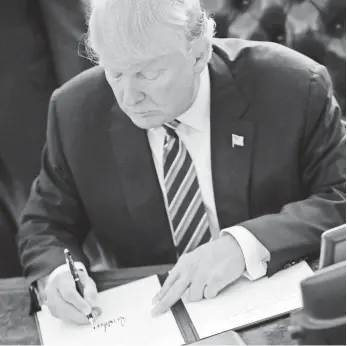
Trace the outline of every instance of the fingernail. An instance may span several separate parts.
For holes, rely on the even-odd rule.
[[[92,310],[90,306],[89,308],[85,308],[83,311],[84,316],[85,315],[88,315],[92,313]]]

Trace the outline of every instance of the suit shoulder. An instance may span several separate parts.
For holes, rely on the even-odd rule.
[[[230,38],[232,39],[216,39],[215,45],[218,50],[223,51],[229,61],[239,68],[242,66],[255,72],[263,74],[270,72],[275,76],[275,74],[284,75],[288,77],[310,78],[313,74],[318,72],[322,66],[310,58],[294,50],[279,44],[271,42],[254,41]]]
[[[279,100],[284,104],[286,100],[300,100],[303,110],[306,106],[307,100],[311,97],[320,102],[325,102],[326,97],[331,95],[332,89],[332,85],[331,80],[326,68],[308,57],[287,47],[275,43],[267,42],[261,42],[236,39],[221,39],[216,44],[214,50],[228,65],[231,73],[237,82],[238,86],[247,97],[251,99],[268,100],[267,102],[271,102],[275,98]]]
[[[59,114],[64,113],[69,113],[69,117],[73,114],[80,114],[85,111],[92,110],[94,105],[98,105],[100,108],[111,106],[114,101],[114,97],[111,89],[108,83],[107,83],[103,68],[95,66],[79,74],[64,84],[53,93],[52,98],[55,102]]]

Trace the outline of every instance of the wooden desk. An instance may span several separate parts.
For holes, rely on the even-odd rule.
[[[23,278],[10,279],[0,280],[0,344],[36,345],[40,343],[39,337],[34,318],[28,315],[30,298],[26,284]],[[288,327],[290,323],[289,317],[279,319],[273,322],[265,324],[259,327],[252,327],[246,330],[239,332],[244,341],[250,345],[269,344],[296,344],[290,338]],[[133,280],[156,274],[162,274],[168,271],[172,267],[168,266],[158,266],[156,267],[145,267],[139,268],[119,269],[113,272],[105,272],[95,273],[92,275],[97,285],[99,291],[129,282]]]

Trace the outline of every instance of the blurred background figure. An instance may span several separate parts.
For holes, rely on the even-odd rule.
[[[333,82],[336,97],[342,110],[342,114],[345,116],[346,110],[346,0],[203,0],[206,10],[215,18],[217,25],[217,37],[231,37],[254,40],[276,42],[298,51],[327,67]]]
[[[49,100],[53,90],[91,65],[89,61],[79,56],[78,52],[85,30],[85,1],[73,0],[1,0],[0,21],[0,154],[1,159],[0,166],[0,277],[20,275],[20,268],[17,259],[17,252],[15,246],[15,239],[18,216],[27,198],[32,183],[39,171],[41,151],[45,140],[46,122]]]
[[[84,3],[78,0],[5,0],[1,1],[0,22],[0,153],[13,179],[21,185],[23,194],[27,196],[33,180],[39,172],[41,151],[45,138],[47,112],[49,99],[54,89],[85,69],[91,66],[89,61],[78,55],[79,44],[85,31]]]
[[[24,204],[23,196],[20,192],[20,188],[12,178],[4,163],[0,155],[0,279],[2,278],[18,276],[22,276],[22,270],[17,253],[17,246],[15,240],[18,224],[17,222],[20,210],[20,206]]]

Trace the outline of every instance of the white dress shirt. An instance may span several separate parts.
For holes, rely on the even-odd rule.
[[[239,244],[242,250],[245,259],[246,267],[245,276],[251,280],[255,280],[265,275],[267,270],[267,263],[270,259],[270,252],[254,237],[252,233],[242,226],[234,226],[221,230],[219,226],[216,210],[212,180],[211,161],[210,130],[210,84],[208,68],[207,66],[201,74],[199,89],[195,100],[191,107],[184,113],[177,118],[181,123],[177,128],[176,133],[185,145],[191,157],[194,164],[209,224],[213,239],[229,234],[233,236]],[[168,210],[167,197],[164,185],[163,164],[163,153],[164,147],[165,131],[163,127],[148,130],[148,138],[156,170],[166,206],[166,210]],[[67,269],[67,265],[62,265],[54,270],[47,279],[51,281],[56,274]],[[84,264],[77,262],[75,264],[78,269],[85,270]],[[45,284],[45,280],[41,283]]]
[[[177,128],[176,133],[185,145],[193,161],[195,168],[213,239],[217,239],[218,237],[229,233],[236,239],[242,249],[246,264],[246,271],[245,275],[252,280],[258,279],[266,274],[267,267],[267,263],[270,259],[270,253],[248,230],[241,226],[234,226],[220,230],[216,209],[212,182],[211,159],[210,130],[210,84],[208,68],[207,66],[201,74],[199,89],[195,100],[191,107],[184,113],[177,118],[181,123]],[[167,196],[164,183],[163,163],[164,143],[166,131],[163,127],[148,130],[148,138],[151,149],[156,170],[166,206],[166,210],[168,210]]]

